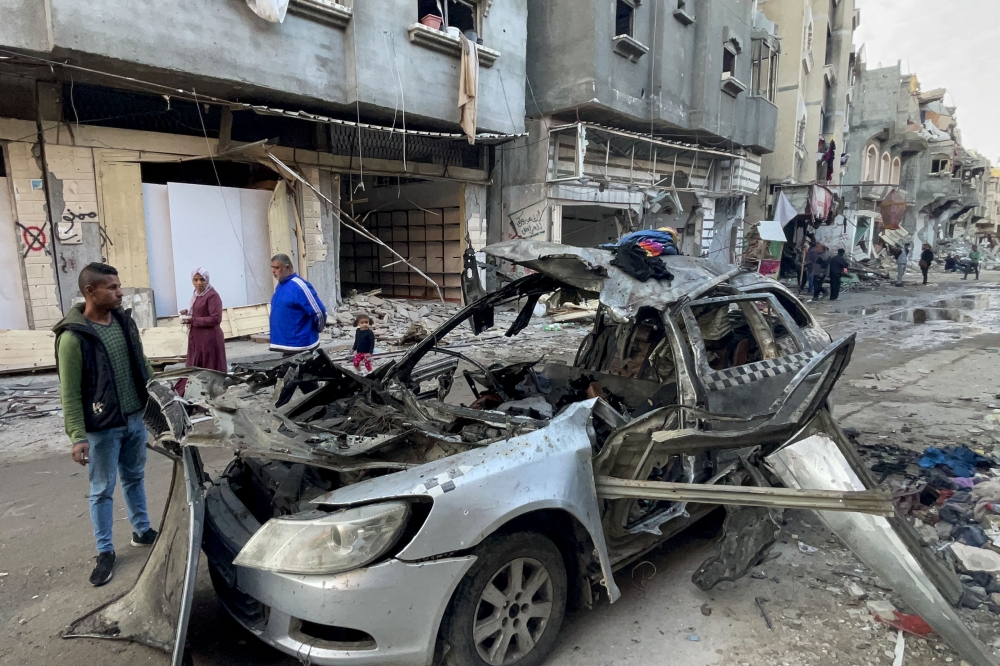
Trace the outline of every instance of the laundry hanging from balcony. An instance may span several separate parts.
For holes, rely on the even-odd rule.
[[[477,48],[476,44],[463,35],[460,39],[462,48],[461,59],[458,104],[460,111],[460,124],[467,137],[470,144],[474,144],[476,133],[479,64]]]

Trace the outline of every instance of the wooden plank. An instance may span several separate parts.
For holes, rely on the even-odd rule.
[[[54,354],[55,334],[50,331],[30,331],[0,330],[0,374],[4,374],[52,369],[56,367]],[[187,349],[187,332],[179,326],[140,329],[140,334],[146,356],[152,361],[185,357]]]
[[[100,210],[99,217],[109,241],[105,250],[108,263],[116,267],[123,284],[130,287],[149,288],[150,284],[140,164],[136,162],[105,162],[100,151],[95,151],[98,165],[97,176],[98,203]]]
[[[269,329],[269,322],[270,304],[260,304],[233,308],[227,308],[223,310],[223,319],[221,324],[224,336],[227,340],[258,333],[267,333]],[[169,327],[176,328],[180,325],[179,317],[157,318],[157,328]]]

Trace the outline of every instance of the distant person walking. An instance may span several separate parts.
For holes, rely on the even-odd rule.
[[[897,271],[897,278],[895,286],[899,287],[903,287],[903,279],[907,264],[909,260],[910,244],[905,244],[896,257]]]
[[[810,244],[807,250],[805,250],[803,259],[804,267],[805,286],[808,292],[812,293],[814,288],[813,279],[813,265],[819,253],[818,253],[816,244]],[[799,285],[801,290],[803,285]]]
[[[824,282],[829,272],[831,257],[825,245],[821,243],[816,246],[817,254],[812,266],[813,286],[814,287],[812,300],[817,301],[824,292],[825,294]]]
[[[290,258],[284,254],[276,254],[271,261],[271,270],[278,283],[271,301],[270,324],[270,349],[289,355],[314,349],[319,346],[319,334],[326,326],[326,310],[312,285],[296,274]]]
[[[981,255],[978,249],[978,246],[973,246],[968,258],[969,260],[965,265],[965,271],[962,279],[965,280],[971,272],[975,272],[975,279],[979,280],[980,259]]]
[[[834,301],[838,299],[840,291],[842,278],[848,273],[849,263],[846,257],[845,251],[842,247],[830,261],[829,271],[830,287],[830,301]]]
[[[928,272],[934,258],[934,254],[929,244],[923,243],[922,250],[920,257],[919,266],[923,276],[923,280],[922,284],[925,285],[928,283]]]
[[[228,372],[224,335],[221,325],[223,314],[223,306],[221,297],[211,285],[209,273],[206,268],[200,267],[190,273],[194,290],[188,308],[180,311],[181,323],[189,326],[186,366],[213,370],[224,373]],[[183,396],[187,379],[180,381],[175,388],[178,394]]]
[[[90,577],[91,585],[100,586],[111,580],[116,556],[112,538],[114,520],[113,493],[117,475],[121,476],[123,493],[133,533],[131,539],[132,546],[151,546],[158,535],[149,522],[144,485],[147,433],[142,418],[148,395],[145,387],[153,372],[144,354],[138,329],[130,313],[121,309],[122,297],[121,285],[116,268],[100,263],[91,263],[79,274],[78,287],[86,302],[74,306],[54,328],[57,367],[66,432],[73,444],[71,454],[74,461],[88,467],[90,511],[98,552],[96,565]]]

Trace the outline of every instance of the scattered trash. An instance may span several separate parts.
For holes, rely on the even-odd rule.
[[[712,608],[706,603],[707,604],[703,604],[700,608],[701,614],[707,617],[707,616],[711,616],[712,612]]]
[[[695,634],[692,634],[687,637],[688,642],[689,641],[696,642],[700,642],[700,640],[699,636]]]
[[[890,615],[874,614],[874,618],[878,621],[894,628],[900,631],[924,638],[933,633],[933,629],[919,615],[911,614],[904,614],[897,611]]]
[[[928,446],[918,464],[923,468],[931,468],[941,466],[949,468],[956,477],[972,477],[975,473],[977,466],[989,464],[989,460],[968,448],[963,446],[943,449]]]
[[[995,575],[1000,574],[1000,554],[990,550],[970,546],[958,543],[954,543],[949,546],[963,570],[971,572],[985,572]]]
[[[819,548],[808,545],[799,540],[798,545],[799,551],[805,554],[812,555],[819,552]]]
[[[893,666],[902,666],[905,647],[905,640],[903,631],[898,631],[894,654]]]

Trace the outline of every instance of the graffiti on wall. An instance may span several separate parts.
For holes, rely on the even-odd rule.
[[[46,245],[48,240],[44,224],[42,227],[34,226],[25,226],[19,222],[15,222],[16,227],[21,231],[21,238],[25,249],[22,256],[26,257],[33,252],[48,252]]]
[[[83,244],[83,224],[85,221],[90,222],[96,222],[98,216],[95,211],[83,209],[79,210],[73,210],[67,205],[58,224],[58,240],[62,245]]]
[[[545,221],[545,215],[548,208],[547,201],[545,199],[508,214],[513,230],[512,239],[544,239],[547,233]]]

